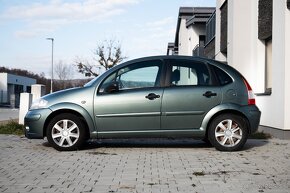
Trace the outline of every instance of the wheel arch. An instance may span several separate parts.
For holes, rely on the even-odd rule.
[[[240,116],[245,120],[246,125],[248,129],[248,133],[250,134],[251,132],[250,125],[249,121],[247,117],[243,112],[238,109],[240,108],[238,105],[234,104],[225,104],[227,105],[223,105],[217,106],[208,112],[204,118],[200,129],[205,131],[205,136],[207,139],[208,135],[208,130],[211,123],[215,118],[223,114],[232,114]]]
[[[91,117],[87,111],[83,108],[82,107],[75,104],[68,103],[64,104],[63,103],[60,105],[56,105],[49,108],[52,110],[52,113],[49,115],[45,121],[43,129],[43,133],[45,137],[46,135],[46,133],[47,127],[50,121],[56,116],[64,113],[68,113],[73,114],[80,118],[80,119],[83,123],[85,126],[87,137],[90,138],[92,132],[95,131],[94,123]]]

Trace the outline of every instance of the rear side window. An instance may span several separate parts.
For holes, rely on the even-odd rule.
[[[196,61],[176,60],[172,60],[171,62],[172,66],[171,75],[170,85],[173,86],[204,86],[209,85],[211,84],[209,71],[204,63],[194,62]]]
[[[214,66],[213,67],[213,68],[215,72],[217,77],[220,84],[221,85],[225,85],[233,82],[232,78],[225,72],[219,68]]]

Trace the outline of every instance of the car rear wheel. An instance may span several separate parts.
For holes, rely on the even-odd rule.
[[[64,113],[66,114],[62,114],[58,115],[51,120],[48,126],[47,131],[47,138],[49,143],[56,149],[60,151],[67,151],[79,149],[85,140],[85,127],[81,120],[75,115],[74,114]]]
[[[212,145],[217,149],[221,151],[236,151],[241,149],[244,145],[248,137],[248,130],[246,122],[244,118],[240,116],[231,114],[224,114],[215,118],[211,123],[209,127],[209,139]]]

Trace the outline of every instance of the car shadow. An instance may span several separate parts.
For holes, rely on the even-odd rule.
[[[242,150],[242,151],[244,150],[248,150],[258,147],[264,146],[268,144],[269,142],[269,140],[267,139],[248,139],[245,145]]]
[[[110,147],[115,148],[211,148],[215,149],[212,145],[205,142],[201,140],[187,139],[171,139],[169,138],[165,139],[153,138],[145,139],[141,138],[143,139],[109,139],[95,140],[91,140],[87,141],[85,145],[83,146],[81,150],[86,150],[99,148],[103,147],[110,148]],[[263,146],[269,143],[270,142],[266,139],[260,140],[262,139],[248,139],[245,145],[241,151],[253,149],[254,148]]]
[[[213,147],[211,145],[206,143],[201,140],[183,139],[159,139],[153,138],[145,139],[141,138],[143,139],[111,139],[91,140],[87,141],[85,145],[82,148],[82,150],[85,150],[99,148],[104,147],[109,148],[107,147],[118,148],[209,148]]]
[[[195,149],[202,148],[208,148],[215,149],[212,145],[205,142],[201,140],[187,139],[174,139],[168,138],[164,139],[154,138],[144,138],[146,139],[140,138],[142,139],[101,139],[95,140],[97,139],[91,139],[89,140],[79,149],[80,151],[87,150],[102,148],[191,148]],[[244,147],[241,151],[249,150],[254,148],[263,146],[269,143],[270,142],[266,139],[248,139]],[[41,144],[44,146],[53,148],[52,147],[47,141]]]

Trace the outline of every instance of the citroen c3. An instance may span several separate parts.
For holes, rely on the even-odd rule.
[[[218,151],[236,151],[242,149],[249,135],[257,130],[261,113],[255,104],[254,94],[248,82],[237,70],[226,64],[214,60],[184,56],[153,56],[132,60],[116,66],[95,78],[80,88],[74,88],[56,92],[44,96],[34,101],[25,117],[25,134],[27,138],[36,139],[47,137],[48,142],[56,149],[60,151],[67,150],[75,150],[81,147],[87,139],[122,138],[191,138],[208,140]]]

